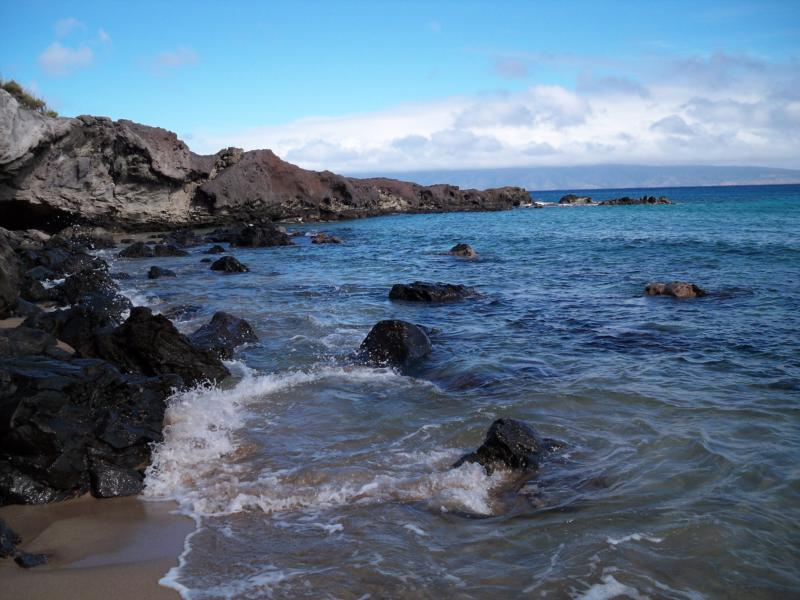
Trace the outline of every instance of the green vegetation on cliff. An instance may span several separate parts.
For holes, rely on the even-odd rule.
[[[19,83],[14,80],[5,81],[0,79],[0,87],[14,97],[23,107],[51,117],[57,117],[58,113],[47,106],[45,101],[25,91]]]

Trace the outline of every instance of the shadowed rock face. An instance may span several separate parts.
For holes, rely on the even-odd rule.
[[[388,179],[352,179],[329,172],[307,171],[284,161],[267,149],[247,152],[232,147],[206,157],[194,153],[172,132],[123,120],[115,121],[102,117],[48,118],[23,109],[7,92],[0,90],[0,226],[18,228],[34,226],[54,233],[75,222],[131,230],[135,229],[188,227],[246,221],[293,219],[315,220],[352,218],[404,212],[424,212],[502,210],[530,201],[527,192],[520,188],[502,188],[484,191],[465,190],[445,185],[424,186]]]

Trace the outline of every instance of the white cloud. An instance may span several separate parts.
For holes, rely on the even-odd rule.
[[[98,30],[98,38],[100,42],[104,44],[109,43],[111,42],[111,38],[109,34],[103,29],[102,28]]]
[[[42,52],[38,59],[39,66],[47,73],[53,75],[68,75],[79,69],[83,68],[91,64],[93,60],[93,52],[88,46],[82,46],[78,48],[73,48],[62,46],[59,42],[55,42]]]
[[[187,66],[197,64],[198,57],[195,51],[189,48],[183,47],[174,50],[163,52],[156,56],[152,63],[157,72],[163,73],[168,70],[172,70]]]
[[[57,21],[55,25],[55,32],[58,37],[65,37],[74,31],[81,30],[85,30],[86,26],[81,21],[74,17],[69,17]]]
[[[779,64],[726,54],[649,66],[658,77],[650,81],[622,75],[580,79],[574,90],[559,85],[533,85],[521,91],[450,97],[431,102],[401,105],[377,112],[339,116],[306,118],[276,126],[250,128],[237,132],[220,134],[195,132],[192,148],[209,153],[233,144],[247,149],[271,148],[280,156],[307,168],[351,172],[361,172],[547,165],[591,164],[606,162],[664,164],[748,164],[797,168],[800,151],[800,93],[796,86],[795,61]]]

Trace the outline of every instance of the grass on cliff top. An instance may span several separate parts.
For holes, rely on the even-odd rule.
[[[0,80],[0,87],[14,97],[23,107],[40,113],[41,114],[52,117],[57,117],[58,113],[47,106],[45,101],[25,91],[21,85],[13,79],[8,81]]]

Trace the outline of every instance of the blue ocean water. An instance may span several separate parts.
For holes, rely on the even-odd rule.
[[[164,580],[187,597],[476,598],[494,597],[593,598],[784,598],[800,592],[800,185],[589,191],[598,200],[627,195],[667,195],[675,204],[664,206],[522,208],[507,212],[407,215],[289,227],[304,233],[323,230],[345,239],[342,245],[313,245],[302,235],[294,247],[234,250],[252,272],[228,276],[209,271],[199,247],[188,257],[156,260],[179,273],[177,279],[146,280],[149,261],[115,259],[113,268],[135,274],[127,293],[158,311],[189,303],[201,308],[179,327],[190,332],[220,309],[250,320],[262,341],[242,349],[231,367],[237,376],[220,389],[200,389],[176,395],[169,410],[166,436],[146,481],[149,498],[174,498],[199,521],[180,563]],[[459,455],[479,445],[489,424],[501,415],[523,419],[566,445],[517,493],[503,473],[488,477],[477,467],[448,468]],[[354,366],[348,359],[375,321],[396,317],[435,328],[433,355],[408,373]],[[389,301],[392,283],[431,280],[474,285],[481,296],[462,302],[431,305]],[[646,282],[688,280],[710,291],[706,298],[681,301],[643,296]],[[471,243],[481,255],[474,261],[442,255],[458,241]],[[556,201],[564,192],[532,193],[537,200]]]

